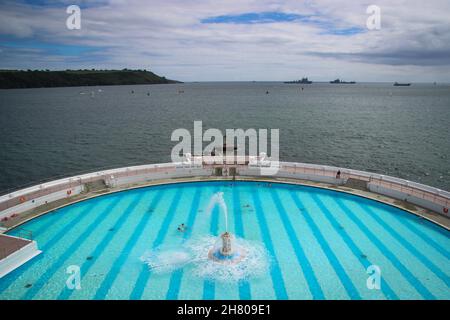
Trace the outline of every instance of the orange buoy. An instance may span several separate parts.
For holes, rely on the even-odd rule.
[[[26,200],[27,199],[23,196],[21,196],[19,200],[20,200],[21,203],[24,203]]]
[[[443,210],[444,213],[448,213],[448,208],[444,207]]]

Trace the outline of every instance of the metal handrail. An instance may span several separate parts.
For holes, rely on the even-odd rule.
[[[322,176],[334,176],[339,169],[341,172],[341,177],[353,178],[359,180],[370,182],[370,184],[382,186],[386,186],[390,189],[400,188],[400,191],[404,192],[406,187],[406,193],[422,193],[422,195],[417,197],[427,200],[426,197],[431,195],[434,199],[437,198],[442,199],[444,204],[450,204],[450,192],[445,191],[437,188],[398,178],[384,175],[376,174],[368,172],[349,169],[343,169],[336,167],[322,166]],[[286,163],[285,161],[281,167],[282,170],[286,168],[294,168],[296,171],[299,167],[303,169],[303,173],[307,174],[307,170],[312,171],[312,174],[317,175],[318,166],[316,165],[299,163]]]
[[[103,170],[65,178],[44,183],[10,193],[6,195],[0,196],[0,212],[7,209],[14,207],[22,203],[25,196],[27,201],[31,201],[40,197],[57,192],[81,186],[86,183],[97,181],[102,179],[106,181],[117,178],[130,177],[142,175],[150,175],[153,173],[165,173],[176,172],[176,170],[186,170],[202,168],[207,170],[207,166],[199,165],[195,161],[190,164],[182,163],[168,163],[141,165]],[[291,173],[301,173],[312,176],[316,176],[335,177],[338,170],[341,170],[341,177],[346,179],[351,178],[367,182],[371,185],[400,191],[400,192],[444,206],[450,207],[450,192],[402,179],[363,171],[313,164],[286,162],[280,162],[279,171]],[[255,168],[255,164],[249,165],[246,168]]]
[[[55,175],[45,178],[32,181],[22,184],[13,187],[0,190],[0,197],[4,195],[10,194],[33,186],[39,185],[57,180],[90,173],[95,172],[114,169],[118,167],[110,164],[109,166],[97,167],[89,169],[78,170],[68,173]],[[145,165],[140,162],[130,162],[123,167],[128,167],[140,165]],[[95,169],[97,171],[91,171]]]

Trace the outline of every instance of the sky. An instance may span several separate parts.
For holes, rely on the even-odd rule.
[[[48,69],[53,70],[76,69],[146,69],[171,79],[187,81],[279,81],[299,79],[305,76],[314,81],[328,81],[338,78],[357,81],[450,82],[450,0],[372,0],[368,1],[304,0],[140,0],[94,0],[90,1],[42,0],[0,0],[0,69]],[[81,29],[69,30],[65,24],[69,16],[65,9],[72,4],[81,7]],[[366,24],[371,15],[366,11],[371,4],[380,8],[380,29],[371,31]]]

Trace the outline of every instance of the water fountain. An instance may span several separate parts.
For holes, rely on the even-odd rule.
[[[225,221],[225,232],[221,234],[218,240],[215,244],[210,250],[208,254],[208,258],[216,262],[228,264],[232,264],[236,263],[240,261],[245,257],[246,253],[244,249],[234,243],[234,237],[228,230],[228,213],[227,206],[223,197],[223,192],[216,192],[211,198],[208,208],[207,212],[211,213],[212,209],[217,205],[219,205],[224,215]]]
[[[236,238],[233,234],[228,231],[228,211],[222,192],[213,193],[206,211],[209,215],[217,205],[225,218],[225,231],[218,237],[207,235],[201,235],[188,240],[177,246],[169,246],[163,245],[145,253],[140,259],[154,272],[158,274],[162,274],[172,272],[177,269],[187,269],[192,274],[204,279],[216,280],[225,282],[236,281],[253,277],[258,277],[267,274],[270,267],[270,257],[266,249],[258,242],[245,240],[241,238]]]

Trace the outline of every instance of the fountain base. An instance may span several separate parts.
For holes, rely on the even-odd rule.
[[[180,245],[162,245],[149,251],[144,252],[140,260],[148,266],[154,276],[167,274],[171,274],[176,270],[184,270],[191,275],[205,279],[229,283],[239,281],[245,279],[266,277],[270,270],[271,260],[270,255],[261,243],[253,241],[248,241],[244,239],[232,237],[232,254],[228,256],[222,255],[220,251],[223,245],[221,237],[206,235],[201,237],[197,237],[184,242]]]
[[[208,258],[213,261],[216,262],[229,265],[238,263],[244,259],[246,255],[246,251],[245,250],[237,247],[233,254],[229,255],[223,255],[220,250],[216,250],[213,248],[209,251],[208,256]]]
[[[220,237],[222,246],[215,245],[208,253],[208,259],[224,264],[235,264],[242,260],[246,255],[246,251],[240,247],[232,246],[232,240],[233,238],[231,234],[225,231]]]

